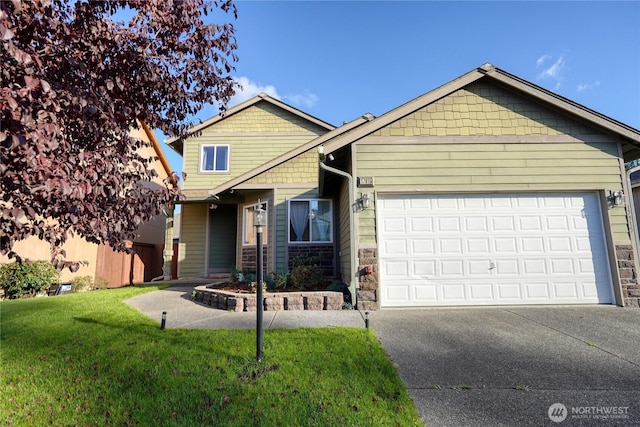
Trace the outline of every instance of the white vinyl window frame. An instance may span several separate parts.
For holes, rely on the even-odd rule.
[[[333,217],[333,201],[330,199],[292,199],[288,201],[287,218],[287,222],[288,244],[329,244],[333,243],[334,218]],[[326,239],[321,237],[326,235]]]
[[[199,172],[204,173],[229,173],[230,153],[230,145],[226,144],[201,144],[199,150]]]
[[[258,203],[254,203],[252,204],[244,205],[242,210],[243,214],[243,221],[242,242],[243,246],[256,246],[256,232],[253,220],[253,210],[258,207]],[[268,241],[268,201],[262,201],[259,203],[266,212],[266,223],[267,225],[263,226],[262,235],[262,240],[263,246],[267,244]]]

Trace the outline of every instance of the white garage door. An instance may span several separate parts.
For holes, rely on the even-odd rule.
[[[381,306],[432,306],[457,305],[613,303],[613,293],[599,200],[597,193],[572,193],[566,194],[469,195],[380,195],[377,202],[378,220]]]

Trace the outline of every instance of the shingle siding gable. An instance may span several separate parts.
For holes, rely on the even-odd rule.
[[[320,135],[328,131],[327,130],[300,117],[288,111],[282,109],[272,104],[263,101],[237,113],[225,118],[203,130],[203,134],[230,133],[267,133],[278,132],[293,133],[297,132],[302,133],[309,133]]]
[[[374,136],[401,136],[405,137],[422,136],[512,136],[535,135],[584,135],[601,133],[594,129],[554,112],[523,97],[517,96],[502,88],[482,82],[476,82],[458,90],[447,96],[375,132]]]
[[[266,184],[289,183],[317,183],[318,173],[318,156],[316,150],[310,150],[288,161],[269,170],[248,181],[247,184]]]

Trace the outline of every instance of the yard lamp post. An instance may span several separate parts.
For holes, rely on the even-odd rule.
[[[256,302],[257,316],[256,327],[257,331],[256,346],[256,358],[259,363],[262,359],[263,341],[263,310],[264,306],[263,297],[263,258],[262,235],[263,228],[266,224],[266,212],[262,207],[259,199],[258,204],[253,211],[253,220],[256,231],[256,261],[257,265]]]

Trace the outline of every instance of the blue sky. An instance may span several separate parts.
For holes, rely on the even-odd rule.
[[[233,74],[244,87],[232,100],[231,106],[261,92],[265,92],[327,122],[337,125],[368,112],[378,116],[410,100],[450,81],[487,62],[635,128],[640,129],[640,2],[515,1],[387,2],[294,1],[282,2],[236,0],[239,17],[235,22],[239,61]],[[181,158],[167,146],[162,144],[171,165],[179,173],[182,169]],[[216,110],[210,106],[196,116],[203,121],[216,114]],[[160,142],[166,137],[158,133]]]

